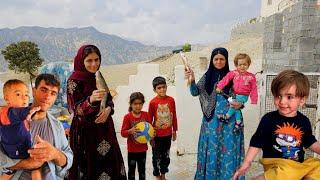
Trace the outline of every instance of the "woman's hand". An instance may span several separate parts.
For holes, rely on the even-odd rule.
[[[190,83],[195,80],[195,76],[193,71],[190,66],[187,71],[187,69],[185,69],[185,76],[190,82]]]
[[[239,102],[235,101],[230,103],[231,107],[233,107],[235,109],[239,109],[243,108],[243,104]]]
[[[104,123],[106,122],[109,115],[111,111],[111,107],[107,106],[109,107],[107,107],[100,112],[99,113],[97,116],[96,120],[95,118],[95,123],[99,124],[100,123]]]
[[[98,89],[100,90],[95,90],[93,91],[91,96],[90,97],[90,103],[97,102],[97,101],[101,101],[103,99],[107,92],[105,91],[107,90],[102,89]]]

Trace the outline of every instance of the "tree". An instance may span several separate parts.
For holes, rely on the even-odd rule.
[[[4,58],[8,63],[9,69],[15,71],[15,73],[28,73],[29,75],[31,85],[32,87],[32,79],[36,76],[35,73],[44,60],[40,58],[38,45],[32,42],[28,41],[22,41],[17,43],[13,43],[8,46],[3,50],[1,52],[4,57]]]
[[[187,43],[185,43],[182,47],[183,51],[186,52],[190,52],[191,50],[191,44]]]

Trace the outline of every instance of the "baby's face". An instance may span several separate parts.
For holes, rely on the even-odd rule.
[[[26,85],[19,83],[21,84],[16,84],[12,85],[5,90],[4,94],[4,98],[6,102],[9,107],[24,107],[28,106],[29,100],[29,93],[28,89]]]
[[[237,69],[240,73],[244,73],[247,72],[248,68],[249,68],[249,64],[246,59],[238,59],[238,63],[236,67],[237,67]]]

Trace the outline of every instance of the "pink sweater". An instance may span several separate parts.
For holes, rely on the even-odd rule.
[[[258,97],[256,81],[255,75],[249,72],[248,72],[241,74],[236,70],[232,70],[234,71],[230,71],[217,85],[217,88],[222,89],[232,80],[233,82],[233,89],[235,94],[250,96],[251,102],[253,104],[257,104]]]

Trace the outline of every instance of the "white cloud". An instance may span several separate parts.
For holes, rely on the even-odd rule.
[[[22,26],[65,27],[63,28],[93,26],[102,32],[117,35],[149,44],[166,45],[178,45],[186,42],[197,43],[205,43],[216,42],[226,40],[234,23],[243,20],[259,15],[260,7],[260,2],[256,0],[183,0],[178,0],[174,1],[166,0],[159,1],[153,0],[110,0],[106,1],[102,0],[53,0],[49,1],[37,0],[24,1],[18,0],[3,0],[0,10],[0,17],[6,17],[0,19],[0,27],[4,28],[7,27],[12,28]]]

